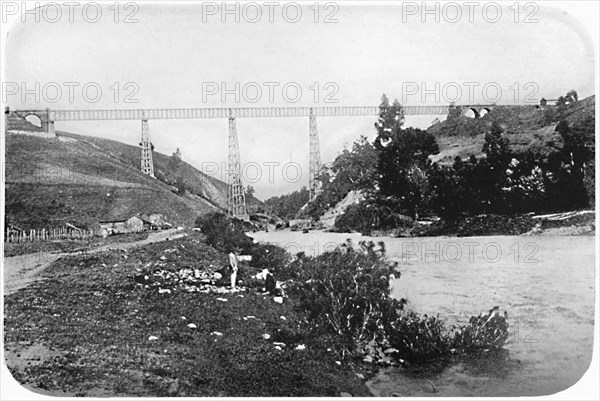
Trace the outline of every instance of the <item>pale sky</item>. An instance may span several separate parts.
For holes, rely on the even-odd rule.
[[[37,23],[33,14],[13,22],[5,43],[3,101],[12,108],[99,109],[288,106],[378,105],[383,93],[412,105],[424,104],[420,95],[406,92],[414,83],[434,91],[435,87],[463,88],[463,95],[456,103],[468,103],[468,85],[474,85],[474,102],[487,103],[481,89],[485,85],[502,90],[497,104],[524,104],[526,99],[555,98],[575,88],[583,99],[595,91],[594,43],[591,38],[597,31],[598,4],[592,3],[589,13],[581,12],[583,4],[559,6],[586,19],[583,24],[565,12],[537,1],[540,10],[520,8],[517,23],[514,10],[507,8],[514,2],[504,3],[499,21],[491,23],[496,16],[494,9],[474,8],[472,23],[466,7],[457,23],[447,22],[456,18],[456,10],[439,8],[440,23],[434,22],[435,14],[428,15],[397,4],[369,5],[338,3],[340,9],[321,9],[316,24],[310,2],[304,6],[298,23],[285,21],[282,4],[274,9],[273,22],[269,22],[268,7],[259,1],[262,16],[257,23],[248,22],[257,14],[254,8],[240,9],[240,23],[236,23],[232,14],[223,23],[219,1],[215,15],[204,13],[201,5],[137,3],[139,8],[120,9],[116,24],[114,11],[107,2],[97,23],[86,22],[81,5],[74,10],[72,23],[65,7],[58,22],[50,23],[57,16],[48,8]],[[239,118],[237,124],[242,162],[262,165],[262,179],[252,183],[259,199],[284,194],[308,184],[309,118]],[[185,161],[200,169],[208,163],[222,165],[227,161],[227,120],[150,120],[150,132],[156,151],[169,155],[180,147]],[[318,123],[322,161],[330,163],[343,148],[363,134],[373,139],[375,117],[319,118]],[[56,129],[117,140],[134,145],[140,141],[140,121],[90,121],[86,122],[56,122]],[[49,89],[37,102],[33,95],[10,94],[8,81],[34,89],[36,81]],[[233,96],[203,95],[203,88],[214,83],[233,89],[239,82],[241,99],[237,104]],[[297,182],[283,179],[282,166],[290,161],[301,165],[303,174]],[[281,87],[292,83],[303,90],[298,102],[287,102]],[[85,100],[81,87],[92,83],[103,90],[96,103]],[[425,128],[436,116],[408,117],[407,124]],[[269,182],[267,162],[281,163],[274,170],[273,182]],[[65,81],[78,83],[71,103]],[[437,91],[440,105],[457,93]],[[271,103],[266,82],[278,83]],[[336,23],[324,23],[323,18],[333,10]],[[123,102],[134,87],[140,89],[130,97],[139,103]],[[123,23],[123,19],[133,11],[136,23]],[[325,96],[337,88],[331,98],[339,103],[324,103]],[[437,104],[434,95],[427,96],[425,104]],[[96,16],[93,8],[84,15],[92,21]],[[295,17],[295,9],[287,9],[288,21]],[[262,88],[262,96],[257,95],[251,82]],[[522,22],[532,12],[535,23]],[[62,94],[56,95],[53,82],[62,88]],[[256,169],[248,169],[248,178],[254,179]],[[319,88],[319,99],[314,99],[315,82]],[[296,96],[292,87],[287,93],[288,99]],[[96,96],[92,86],[88,98]],[[115,103],[115,88],[120,87]],[[487,96],[495,97],[494,89]]]

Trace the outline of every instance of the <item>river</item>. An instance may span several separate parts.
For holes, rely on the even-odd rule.
[[[393,283],[393,296],[408,298],[410,308],[419,313],[437,314],[450,324],[467,323],[470,316],[485,312],[495,306],[508,313],[511,334],[506,346],[509,358],[501,362],[480,360],[478,364],[457,363],[436,374],[418,375],[403,374],[396,368],[384,369],[368,383],[374,395],[387,397],[395,393],[402,396],[431,396],[435,387],[436,396],[535,396],[553,394],[571,387],[586,373],[591,361],[593,345],[595,291],[595,244],[593,236],[504,236],[457,238],[452,237],[412,238],[367,237],[359,234],[343,234],[312,231],[308,234],[286,231],[253,233],[252,237],[261,242],[279,243],[293,253],[301,250],[310,255],[318,254],[350,238],[356,246],[360,240],[384,241],[389,260],[399,262],[400,278]]]

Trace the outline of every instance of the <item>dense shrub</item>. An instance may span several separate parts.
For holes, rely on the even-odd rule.
[[[441,357],[447,355],[450,351],[450,342],[448,333],[444,324],[438,317],[421,316],[413,312],[409,312],[400,316],[395,320],[387,322],[385,329],[390,346],[398,351],[402,358],[411,361],[425,361]]]
[[[486,314],[471,317],[468,325],[463,326],[455,332],[451,343],[453,349],[462,352],[466,352],[482,350],[498,349],[502,347],[508,338],[508,324],[506,320],[506,312],[502,316],[498,311],[498,307],[495,307]]]
[[[341,232],[359,232],[365,235],[369,235],[375,230],[398,229],[412,227],[414,221],[409,217],[396,213],[391,208],[366,201],[360,203],[348,206],[342,214],[336,218],[334,226],[336,231]]]
[[[262,244],[255,244],[245,252],[252,257],[250,265],[260,269],[266,269],[278,276],[279,271],[290,262],[290,256],[286,251],[286,250],[278,246],[270,244]]]
[[[355,251],[350,247],[345,247],[314,257],[308,257],[301,255],[285,269],[288,275],[298,283],[290,292],[297,299],[299,306],[306,314],[308,321],[313,323],[315,328],[322,333],[333,333],[338,335],[343,347],[350,349],[354,345],[369,340],[378,333],[383,326],[384,312],[390,311],[392,304],[401,309],[401,302],[389,299],[389,277],[394,271],[394,266],[383,259],[382,255],[371,248],[364,247],[365,252]]]
[[[400,357],[409,361],[422,363],[456,354],[465,354],[502,348],[509,336],[506,312],[503,316],[498,311],[497,306],[485,314],[471,317],[468,324],[448,329],[438,316],[434,317],[422,316],[413,312],[403,314],[393,321],[387,322],[385,330],[390,346],[395,349]]]
[[[289,293],[303,313],[315,336],[329,339],[340,354],[364,357],[367,362],[393,363],[394,359],[421,363],[447,357],[455,354],[502,347],[509,334],[505,316],[498,314],[496,308],[486,314],[471,318],[469,324],[456,328],[448,328],[440,318],[404,311],[405,299],[397,300],[389,297],[389,283],[390,275],[397,272],[394,265],[385,260],[385,250],[383,244],[376,246],[371,242],[360,243],[360,250],[354,250],[349,241],[344,246],[316,257],[308,257],[300,253],[297,259],[279,271],[282,275],[294,281],[295,285],[289,289]]]
[[[245,234],[244,225],[242,221],[235,219],[231,219],[219,212],[212,213],[200,216],[196,221],[196,227],[200,228],[202,232],[206,237],[206,241],[209,245],[218,250],[224,252],[230,252],[234,251],[245,252],[251,248],[252,244],[252,239]]]

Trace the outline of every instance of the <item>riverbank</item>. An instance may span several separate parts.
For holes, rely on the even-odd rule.
[[[319,341],[301,335],[302,320],[290,302],[277,303],[273,297],[253,289],[236,292],[203,293],[175,288],[148,288],[135,279],[157,270],[175,272],[185,268],[217,270],[227,265],[227,256],[202,243],[200,235],[193,234],[186,238],[115,252],[104,252],[60,258],[40,273],[42,280],[5,297],[5,355],[8,367],[15,379],[34,391],[57,396],[336,396],[343,394],[370,396],[369,390],[346,363],[341,361]]]
[[[595,235],[595,211],[580,211],[578,212],[569,212],[546,215],[518,215],[514,216],[496,215],[485,215],[462,217],[450,222],[439,221],[432,224],[419,226],[411,232],[411,236],[433,237],[438,236],[456,236],[461,237],[484,236],[513,235]]]
[[[402,228],[382,230],[374,229],[363,234],[375,237],[432,237],[449,236],[462,237],[485,236],[516,235],[595,235],[595,210],[585,210],[543,215],[526,214],[522,215],[502,215],[486,214],[474,216],[461,216],[450,220],[417,221],[410,225]],[[347,232],[334,227],[326,230],[330,232],[341,233]]]
[[[276,243],[294,252],[304,252],[308,255],[319,254],[349,238],[355,245],[362,241],[384,241],[389,261],[398,262],[400,277],[392,283],[392,296],[409,300],[406,308],[433,316],[439,315],[449,326],[463,324],[472,316],[496,306],[508,312],[509,336],[506,346],[508,357],[501,363],[483,358],[444,367],[437,372],[414,372],[398,368],[382,369],[368,384],[375,395],[391,396],[395,393],[405,396],[536,396],[555,393],[574,385],[587,371],[592,356],[595,312],[595,238],[591,236],[520,235],[516,236],[385,238],[342,233],[277,231],[255,233],[252,237],[261,242]],[[428,381],[434,383],[436,394]]]

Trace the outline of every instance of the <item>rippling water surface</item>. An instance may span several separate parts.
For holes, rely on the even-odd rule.
[[[595,250],[594,237],[508,236],[457,238],[378,238],[364,237],[359,234],[343,234],[316,232],[305,234],[299,232],[280,231],[251,234],[256,240],[277,243],[294,252],[302,250],[308,254],[316,254],[349,238],[356,244],[361,240],[384,241],[388,258],[399,262],[400,278],[393,283],[393,296],[407,298],[412,309],[419,313],[438,314],[450,324],[468,322],[468,318],[497,306],[508,312],[511,334],[508,344],[509,358],[501,362],[480,360],[473,364],[463,363],[453,365],[436,374],[420,375],[406,375],[393,368],[383,371],[368,384],[376,395],[389,396],[395,392],[402,396],[432,395],[434,386],[437,396],[508,396],[553,394],[572,386],[583,376],[592,360],[595,290]]]

